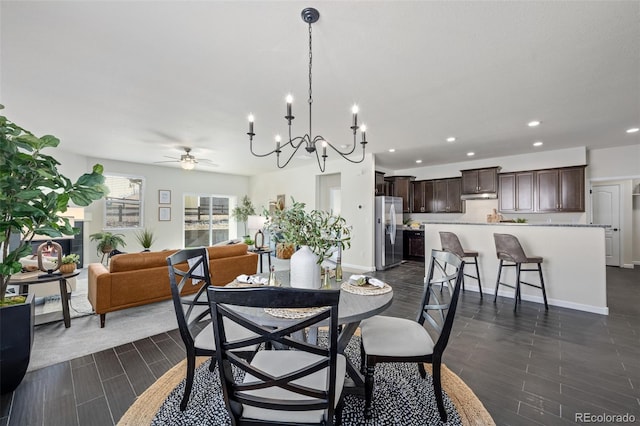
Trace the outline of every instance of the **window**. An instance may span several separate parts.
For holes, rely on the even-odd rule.
[[[235,233],[230,236],[229,227],[230,218],[229,213],[230,200],[235,204],[235,197],[220,196],[200,195],[185,195],[184,200],[185,209],[184,214],[185,219],[184,224],[184,247],[192,247],[209,246],[229,239],[235,237]]]
[[[139,228],[143,226],[142,219],[142,200],[143,178],[138,176],[114,175],[109,175],[105,174],[105,185],[109,188],[109,192],[105,199],[105,218],[104,229],[130,228]]]

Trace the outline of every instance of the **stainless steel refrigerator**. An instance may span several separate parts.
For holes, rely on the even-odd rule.
[[[403,237],[402,198],[398,197],[384,196],[375,196],[375,262],[376,270],[383,270],[401,263],[403,256]]]

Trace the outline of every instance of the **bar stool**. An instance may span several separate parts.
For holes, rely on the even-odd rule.
[[[467,250],[463,249],[459,240],[455,233],[447,232],[439,232],[443,251],[447,251],[455,254],[462,259],[467,258],[474,259],[471,261],[465,261],[465,265],[474,264],[476,271],[476,276],[470,275],[465,273],[463,277],[469,277],[477,280],[481,299],[483,298],[478,262],[478,251]],[[462,288],[464,291],[464,278],[462,284]]]
[[[504,285],[516,289],[514,310],[515,312],[519,301],[521,303],[521,295],[520,284],[528,285],[542,290],[543,297],[546,311],[548,306],[541,265],[543,261],[543,257],[533,256],[527,256],[524,251],[518,240],[515,236],[508,234],[503,234],[493,233],[494,237],[497,256],[499,260],[498,274],[497,276],[494,303],[496,302],[499,285]],[[515,286],[500,282],[501,273],[503,267],[516,267],[516,281]],[[532,284],[521,280],[521,271],[538,271],[540,280],[540,285]],[[522,268],[522,264],[536,264],[537,268],[533,269],[529,268],[528,269]],[[504,264],[505,261],[513,263],[514,264]]]

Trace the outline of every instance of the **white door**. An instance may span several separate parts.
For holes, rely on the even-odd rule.
[[[605,241],[606,265],[611,266],[620,266],[620,237],[621,233],[619,228],[620,222],[620,189],[619,185],[599,185],[592,187],[592,224],[598,224],[609,225],[605,230]]]

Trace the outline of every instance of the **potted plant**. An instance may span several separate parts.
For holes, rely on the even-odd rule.
[[[103,175],[103,166],[95,164],[91,173],[84,174],[75,182],[58,172],[59,161],[44,152],[58,146],[60,141],[56,137],[49,135],[38,137],[5,117],[0,115],[0,243],[2,256],[0,266],[0,392],[5,393],[17,388],[28,366],[33,335],[33,314],[31,296],[16,302],[15,297],[7,297],[7,290],[11,276],[20,272],[22,267],[19,259],[32,253],[31,241],[35,235],[44,235],[54,238],[78,233],[79,229],[73,228],[68,219],[62,216],[71,202],[80,207],[87,206],[107,193]],[[11,244],[10,240],[11,235],[19,235],[18,243]]]
[[[143,248],[145,252],[149,252],[151,246],[155,240],[155,236],[153,231],[145,228],[136,233],[136,238],[139,243]]]
[[[320,288],[320,265],[326,258],[330,257],[334,250],[343,250],[350,247],[350,236],[351,228],[346,224],[346,220],[339,215],[335,216],[325,211],[313,210],[308,213],[305,209],[305,204],[297,202],[292,197],[292,204],[290,208],[280,210],[276,210],[269,215],[265,211],[265,216],[267,216],[266,229],[273,233],[278,233],[282,242],[290,244],[301,248],[291,256],[291,265],[290,280],[292,286]]]
[[[102,252],[103,258],[107,254],[121,246],[123,247],[126,246],[126,242],[124,240],[124,234],[114,233],[105,231],[103,232],[95,233],[90,235],[89,237],[91,241],[97,241],[97,253],[99,256]]]
[[[78,254],[70,254],[62,257],[61,259],[61,263],[59,267],[59,271],[64,274],[66,274],[74,272],[78,263],[80,259]]]
[[[248,237],[247,225],[248,217],[256,214],[255,209],[251,201],[246,194],[242,199],[240,204],[232,210],[232,215],[238,222],[242,222],[244,226],[244,237]]]

